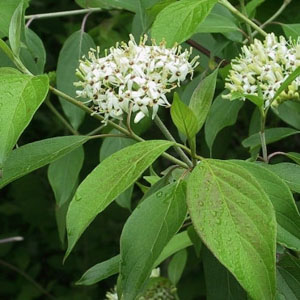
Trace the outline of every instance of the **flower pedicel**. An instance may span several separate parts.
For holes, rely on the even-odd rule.
[[[139,122],[145,115],[149,115],[149,109],[152,108],[152,118],[154,118],[158,110],[159,106],[170,106],[165,95],[185,80],[188,74],[193,74],[193,70],[197,64],[197,56],[190,62],[188,61],[192,51],[181,51],[181,46],[175,46],[170,49],[166,47],[164,42],[157,46],[153,41],[151,46],[146,45],[147,38],[145,35],[138,46],[131,34],[128,44],[124,43],[118,44],[114,47],[110,48],[108,53],[103,57],[99,57],[99,48],[89,52],[89,58],[83,58],[76,73],[82,81],[74,83],[78,87],[83,88],[77,91],[77,96],[89,99],[89,102],[93,102],[94,113],[103,114],[105,123],[109,118],[118,119],[122,119],[124,112],[128,113],[130,109],[137,113],[134,120],[135,123]]]
[[[264,42],[255,39],[253,45],[242,47],[242,54],[237,58],[232,60],[232,69],[226,80],[225,87],[231,92],[223,97],[229,99],[236,99],[235,95],[244,94],[258,95],[260,87],[264,102],[264,107],[275,106],[286,100],[300,100],[299,96],[300,78],[299,76],[272,102],[273,97],[281,85],[294,70],[300,66],[300,45],[299,40],[295,43],[289,42],[282,36],[278,38],[272,33],[267,35]],[[246,96],[241,99],[245,100]]]

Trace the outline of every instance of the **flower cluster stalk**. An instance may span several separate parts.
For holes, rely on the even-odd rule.
[[[62,92],[51,86],[49,88],[51,92],[64,99],[69,102],[78,107],[95,118],[101,121],[105,120],[103,116],[97,114],[93,114],[93,111],[81,102],[66,94]],[[128,130],[117,124],[109,120],[108,119],[107,123],[125,135],[130,137],[140,142],[145,140],[133,133],[131,135]],[[185,163],[169,154],[165,152],[161,155],[170,161],[184,168],[188,168],[189,166]]]

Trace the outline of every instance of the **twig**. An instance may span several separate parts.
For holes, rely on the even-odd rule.
[[[95,12],[102,11],[102,9],[100,8],[88,8],[86,9],[72,10],[68,11],[56,12],[39,14],[29,15],[25,16],[25,20],[31,19],[35,19],[50,18],[61,17],[73,15],[85,14],[91,12]]]
[[[131,133],[129,134],[133,134],[133,133],[130,122],[131,122],[131,118],[132,112],[133,103],[130,103],[129,108],[129,110],[127,116],[127,125],[128,131]]]
[[[154,121],[157,126],[168,140],[169,140],[176,143],[176,141],[175,139],[161,120],[157,114],[154,119]],[[186,155],[181,148],[176,145],[174,146],[175,150],[182,159],[189,167],[193,167],[193,165],[191,161]]]
[[[81,33],[82,35],[85,31],[85,28],[86,22],[89,16],[89,15],[93,13],[93,11],[89,11],[84,17],[82,21],[81,28]]]
[[[278,152],[271,153],[268,157],[268,161],[271,161],[269,160],[275,156],[280,155],[286,155],[286,153],[284,152],[276,151]]]
[[[131,138],[131,137],[126,135],[120,134],[99,134],[101,135],[97,135],[91,136],[91,139],[101,138],[112,137],[118,137],[127,138]]]
[[[190,45],[194,48],[208,57],[211,57],[211,52],[207,49],[195,41],[191,39],[189,39],[185,42]],[[224,67],[229,64],[229,62],[217,56],[214,56],[214,59],[216,63],[220,64],[220,67]]]
[[[86,134],[87,136],[91,136],[99,132],[104,128],[105,128],[105,125],[102,125],[98,127]]]
[[[250,43],[252,43],[253,42],[253,38],[251,28],[249,24],[250,23],[246,23],[246,28],[249,38]],[[245,5],[245,0],[240,0],[241,8],[243,14],[248,18],[249,16],[248,17],[247,11]]]
[[[285,9],[291,2],[293,0],[284,0],[283,3],[279,9],[266,21],[261,25],[260,24],[260,28],[262,28],[262,29],[278,17]],[[255,31],[252,33],[252,37],[253,37],[259,32]]]
[[[14,236],[16,237],[12,237],[1,239],[0,240],[0,244],[8,243],[13,242],[23,241],[24,239],[23,237],[19,236]]]
[[[15,266],[10,264],[6,262],[1,259],[0,260],[0,265],[1,265],[21,275],[22,276],[34,285],[36,288],[50,299],[54,300],[57,299],[53,296],[47,291],[38,283],[30,276],[26,273]]]
[[[83,103],[64,93],[51,86],[49,86],[50,91],[51,91],[58,96],[62,97],[62,98],[80,108],[87,113],[93,117],[101,121],[101,122],[104,121],[104,117],[100,115],[94,113],[94,111],[89,108],[83,104]],[[127,130],[119,125],[107,119],[107,123],[122,133],[140,142],[145,141],[145,140],[133,133],[132,134]],[[176,164],[184,168],[188,168],[189,166],[185,163],[169,154],[165,152],[162,155],[162,156]]]
[[[261,35],[266,36],[267,34],[267,33],[252,21],[239,11],[232,5],[231,4],[228,0],[219,0],[219,3],[226,7],[227,8],[233,13],[241,19],[247,23],[253,28],[258,31]]]

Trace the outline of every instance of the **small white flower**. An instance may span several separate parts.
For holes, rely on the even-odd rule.
[[[186,50],[182,52],[180,46],[167,49],[164,42],[157,46],[154,42],[151,46],[146,45],[146,35],[138,46],[131,35],[130,41],[109,49],[109,53],[104,57],[99,58],[99,49],[89,51],[89,58],[83,58],[80,63],[76,73],[81,81],[74,83],[74,85],[80,88],[76,93],[78,97],[87,98],[94,103],[94,113],[100,114],[104,115],[105,122],[110,118],[123,119],[123,114],[129,111],[130,106],[132,106],[132,111],[137,113],[134,122],[138,122],[151,112],[153,119],[158,111],[159,106],[170,106],[165,95],[185,80],[188,74],[193,74],[193,71],[197,64],[197,57],[190,62],[189,59],[191,52]]]
[[[266,108],[271,104],[275,106],[286,100],[299,100],[300,79],[299,77],[292,82],[285,91],[284,91],[272,102],[277,90],[286,79],[300,64],[300,44],[298,39],[296,44],[289,42],[282,36],[278,38],[272,33],[267,35],[264,42],[255,39],[254,43],[249,46],[244,46],[239,57],[232,60],[232,69],[226,79],[225,87],[231,92],[223,97],[231,99],[234,92],[238,92],[246,94],[258,95],[259,86],[265,101],[264,107]]]

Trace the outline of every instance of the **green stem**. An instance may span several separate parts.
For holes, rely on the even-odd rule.
[[[285,9],[290,3],[293,0],[284,0],[282,5],[281,6],[268,20],[263,23],[260,27],[262,29],[278,17]],[[259,32],[255,31],[252,33],[252,37],[253,37]]]
[[[100,8],[90,8],[86,9],[83,9],[66,11],[58,12],[47,13],[30,15],[25,16],[25,20],[32,19],[52,18],[59,17],[74,15],[84,14],[92,12],[97,12],[103,10]]]
[[[68,122],[56,109],[48,99],[45,102],[45,103],[52,112],[63,125],[74,135],[79,135],[79,132],[72,127]]]
[[[56,298],[50,294],[38,283],[30,276],[23,271],[19,269],[13,265],[10,264],[0,259],[0,265],[1,265],[17,273],[22,276],[31,283],[42,293],[50,299],[55,300]]]
[[[86,134],[86,135],[90,136],[94,135],[102,130],[105,126],[106,125],[102,125],[98,127]]]
[[[90,115],[91,115],[95,118],[101,121],[105,120],[103,119],[105,118],[100,115],[96,114],[92,114],[95,112],[86,106],[81,102],[66,94],[62,92],[51,86],[49,88],[53,93],[69,102],[78,107]],[[109,120],[108,119],[107,123],[119,131],[127,136],[140,142],[145,141],[145,140],[133,133],[131,133],[126,129],[113,122]],[[162,155],[162,156],[176,164],[184,168],[188,168],[189,166],[185,163],[169,154],[165,152]]]
[[[191,149],[191,154],[193,166],[194,168],[197,164],[196,153],[196,141],[195,136],[193,139],[189,140],[189,145]]]
[[[263,112],[262,111],[261,117],[261,121],[260,136],[262,149],[263,159],[265,163],[268,163],[268,158],[266,142],[265,135],[265,128],[266,114]]]
[[[157,114],[154,119],[155,123],[157,126],[168,140],[169,140],[176,143],[176,141],[175,139],[164,124],[161,120]],[[175,144],[174,148],[175,150],[182,159],[188,166],[193,167],[193,165],[191,161],[183,151],[182,149]]]
[[[219,0],[219,3],[226,7],[227,8],[233,13],[241,19],[247,23],[253,28],[258,31],[261,35],[266,36],[267,34],[267,33],[252,21],[239,11],[232,5],[231,4],[229,1],[225,0]]]
[[[246,22],[246,28],[248,35],[250,43],[254,42],[253,41],[252,33],[251,29],[251,25],[250,27],[249,23]],[[246,9],[245,4],[245,0],[240,0],[241,8],[243,14],[248,18],[247,10]]]

